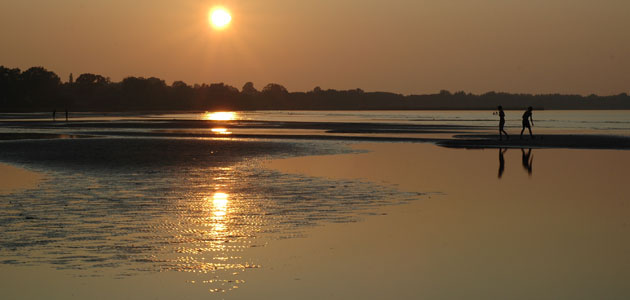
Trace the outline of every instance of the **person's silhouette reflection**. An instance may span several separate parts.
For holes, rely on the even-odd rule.
[[[502,176],[505,168],[505,164],[504,153],[509,149],[505,148],[499,148],[499,161],[498,178],[500,179]]]
[[[498,114],[500,118],[499,127],[499,135],[500,139],[499,139],[501,142],[503,134],[505,134],[507,140],[509,140],[509,136],[505,130],[504,131],[505,119],[505,114],[503,110],[502,106],[498,106]]]
[[[527,170],[527,171],[530,177],[532,174],[532,167],[533,159],[532,152],[531,154],[532,148],[528,149],[527,154],[523,148],[521,148],[522,154],[522,164],[524,169]]]

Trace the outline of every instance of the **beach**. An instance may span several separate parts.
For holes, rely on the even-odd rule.
[[[0,236],[0,285],[5,295],[15,299],[100,299],[123,298],[146,299],[196,298],[239,299],[264,298],[289,299],[380,299],[384,298],[475,299],[501,298],[520,299],[623,299],[630,295],[624,279],[630,277],[630,211],[623,187],[630,175],[630,156],[624,135],[553,128],[540,129],[542,139],[498,143],[486,125],[454,124],[406,124],[399,122],[293,122],[289,120],[191,121],[170,119],[155,121],[87,121],[61,125],[38,121],[15,125],[0,135],[0,160],[47,178],[0,195],[0,223],[5,228]],[[212,132],[212,128],[227,128],[230,134]],[[33,283],[40,289],[27,289]]]

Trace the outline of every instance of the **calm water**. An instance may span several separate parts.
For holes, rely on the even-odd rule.
[[[496,126],[498,118],[492,111],[254,111],[252,112],[238,112],[232,117],[238,120],[319,122],[364,122],[418,124],[480,126]],[[534,111],[534,120],[537,128],[559,130],[580,130],[613,131],[617,132],[630,130],[630,111],[619,110],[603,111],[553,111]],[[208,118],[209,113],[124,114],[110,113],[70,113],[71,120],[100,121],[133,120],[203,120]],[[34,120],[51,119],[50,113],[40,113],[36,114],[0,114],[0,120]],[[507,127],[520,127],[520,122],[523,111],[506,111]],[[63,120],[63,113],[57,113],[58,120]]]
[[[406,147],[391,146],[392,152],[379,158],[380,168],[374,168],[370,160],[344,166],[355,156],[366,151],[356,147],[355,142],[317,140],[211,137],[118,136],[103,134],[95,137],[80,139],[43,139],[0,141],[0,161],[42,173],[46,177],[37,188],[0,195],[0,276],[5,268],[22,268],[26,270],[53,270],[81,278],[93,277],[124,281],[156,274],[190,274],[171,278],[173,287],[192,282],[203,288],[203,294],[224,295],[249,286],[244,279],[251,272],[275,272],[267,267],[281,262],[260,261],[251,251],[288,240],[307,237],[312,229],[360,222],[369,216],[380,215],[385,208],[414,204],[421,211],[408,219],[424,220],[423,229],[439,236],[448,227],[452,238],[460,231],[463,246],[475,246],[463,228],[475,228],[476,219],[461,228],[450,228],[459,221],[480,214],[485,221],[491,217],[482,214],[489,205],[485,199],[493,199],[490,186],[512,181],[510,186],[498,189],[507,195],[536,178],[547,178],[539,183],[545,190],[527,189],[527,199],[504,197],[491,201],[492,209],[499,210],[503,202],[528,208],[532,199],[561,200],[562,205],[572,206],[563,196],[571,191],[570,185],[585,186],[586,180],[571,182],[572,174],[588,174],[600,179],[602,152],[582,152],[572,161],[554,162],[565,153],[560,150],[541,150],[533,154],[534,176],[522,170],[527,163],[520,151],[512,149],[504,157],[494,151],[478,154],[463,150],[449,150],[450,157],[438,158],[445,150],[429,145],[398,152]],[[306,112],[271,111],[263,112],[155,114],[132,115],[84,113],[71,114],[72,122],[98,123],[100,132],[119,130],[119,123],[138,124],[138,128],[124,128],[129,131],[156,132],[156,127],[144,126],[174,120],[223,120],[425,124],[434,125],[495,126],[498,118],[488,111],[387,111],[353,112],[332,111]],[[630,135],[630,113],[626,111],[542,111],[534,113],[536,129],[595,132]],[[262,166],[271,160],[302,157],[336,157],[346,154],[319,175],[296,172],[283,172]],[[20,120],[2,128],[0,133],[28,133],[33,131],[28,124],[50,119],[49,114],[5,114],[0,117],[3,121]],[[619,215],[615,222],[630,216],[616,190],[608,199],[618,206],[605,205],[591,194],[584,202],[605,207],[589,211],[598,219],[606,220],[611,211]],[[416,270],[407,270],[406,262],[421,259],[414,251],[429,248],[422,240],[415,246],[404,245],[403,262],[390,266],[395,273],[407,274],[392,281],[408,280]],[[38,123],[37,132],[72,134],[95,130],[64,126],[64,122]],[[432,201],[427,220],[419,203],[448,190],[459,196],[457,205]],[[387,261],[397,257],[395,249],[390,252],[372,253],[367,261]],[[615,154],[607,166],[623,168],[630,160],[625,154]],[[450,260],[443,250],[457,251],[437,240],[435,256]],[[618,234],[628,231],[615,223],[601,230],[603,234]],[[508,125],[519,126],[521,112],[507,111]],[[348,175],[329,178],[327,172],[337,164]],[[617,185],[608,180],[597,184],[594,190],[609,191]],[[431,224],[431,213],[445,208],[444,217]],[[375,244],[396,232],[384,231],[373,237]],[[566,165],[585,167],[577,171],[559,172]],[[559,187],[549,178],[564,178],[567,184]],[[507,166],[505,175],[496,176],[504,162]],[[377,174],[378,180],[365,179],[362,174]],[[618,173],[615,182],[627,178],[627,173]],[[438,172],[442,176],[432,185],[422,185],[435,179]],[[567,226],[581,226],[579,221],[570,220]],[[321,168],[315,160],[307,170]],[[463,209],[472,214],[450,215]],[[534,244],[538,242],[533,231],[530,241]],[[629,258],[617,255],[623,265]],[[524,220],[517,230],[529,227]],[[400,188],[401,181],[414,188]],[[292,134],[292,129],[286,127],[282,133]],[[466,178],[476,178],[474,187]],[[474,203],[485,203],[486,207],[475,207]],[[356,267],[354,275],[361,275],[360,267]],[[350,247],[349,252],[364,251]]]
[[[47,178],[38,188],[0,196],[0,265],[37,266],[71,271],[78,276],[112,276],[120,278],[148,273],[173,271],[211,274],[205,284],[210,292],[225,292],[240,286],[238,272],[260,268],[260,263],[241,253],[248,248],[265,246],[265,241],[301,236],[304,229],[315,225],[356,221],[361,215],[372,213],[376,207],[407,202],[422,198],[422,194],[400,192],[395,187],[356,180],[337,180],[286,174],[259,167],[263,161],[273,158],[354,152],[341,143],[285,141],[124,138],[73,139],[14,141],[0,143],[1,160],[44,173]]]

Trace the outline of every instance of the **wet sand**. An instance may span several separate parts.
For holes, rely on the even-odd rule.
[[[39,182],[43,179],[43,175],[35,172],[33,172],[12,166],[0,163],[0,194],[6,194],[24,189],[32,188],[36,188]]]

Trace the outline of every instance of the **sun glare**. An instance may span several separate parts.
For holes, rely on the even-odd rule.
[[[232,19],[230,13],[226,10],[222,8],[216,8],[212,10],[211,11],[209,15],[209,20],[212,26],[216,29],[223,29],[227,27],[230,23]]]
[[[227,206],[228,200],[228,194],[222,192],[218,192],[213,195],[213,204],[216,208],[217,207],[222,210],[225,210]]]
[[[236,119],[237,115],[235,112],[206,112],[203,117],[203,119],[207,120],[216,121],[231,121]]]

